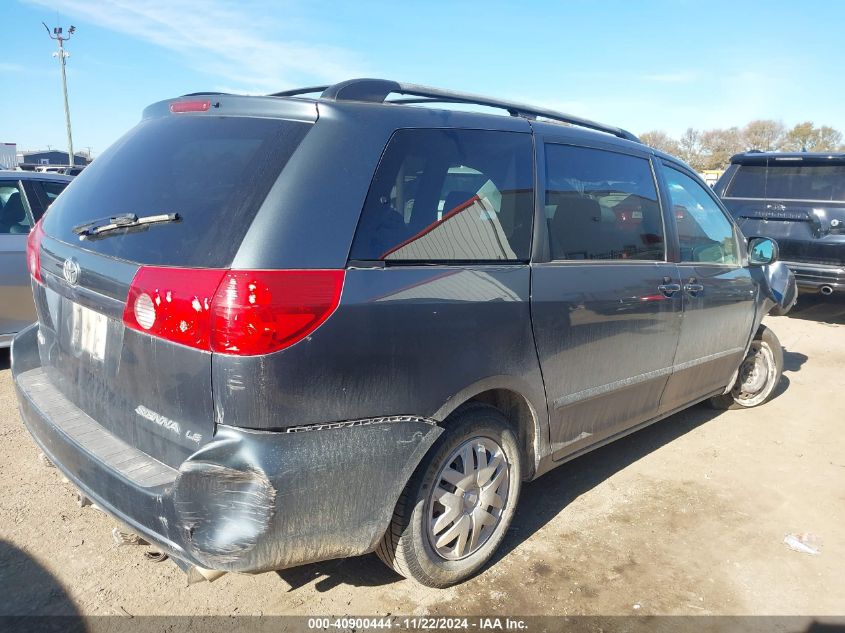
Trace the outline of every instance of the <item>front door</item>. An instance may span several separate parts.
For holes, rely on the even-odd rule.
[[[684,316],[672,374],[661,401],[660,413],[670,412],[726,386],[743,358],[754,321],[757,288],[744,261],[745,256],[735,227],[710,190],[690,173],[665,163],[662,169],[677,231],[680,250],[679,267],[683,289]]]
[[[676,264],[667,261],[664,223],[649,155],[549,143],[545,144],[545,211],[551,261],[535,263],[532,268],[532,320],[550,414],[552,450],[559,459],[655,416],[662,391],[671,372],[681,324],[682,293]]]

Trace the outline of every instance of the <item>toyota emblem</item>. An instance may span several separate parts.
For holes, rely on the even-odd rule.
[[[80,265],[75,259],[69,258],[64,261],[62,270],[64,279],[71,285],[76,285],[78,282],[80,274]]]

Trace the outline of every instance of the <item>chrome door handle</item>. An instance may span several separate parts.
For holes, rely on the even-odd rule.
[[[696,278],[691,278],[688,283],[684,285],[684,291],[694,296],[697,294],[695,293],[703,292],[704,288],[702,284],[696,282]]]
[[[674,283],[670,283],[668,284],[662,284],[658,286],[658,291],[662,293],[665,297],[671,297],[675,293],[681,290],[680,284]]]

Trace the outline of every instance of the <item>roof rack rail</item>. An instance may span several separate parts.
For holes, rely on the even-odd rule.
[[[521,103],[497,99],[478,95],[414,84],[396,82],[391,80],[363,78],[344,81],[330,86],[321,86],[297,89],[280,92],[269,95],[282,97],[321,92],[320,98],[337,101],[360,101],[378,103],[396,103],[411,104],[434,103],[458,103],[479,105],[506,110],[512,116],[520,116],[533,119],[539,117],[600,131],[635,142],[641,142],[635,135],[621,128],[600,123],[564,113]],[[411,98],[386,100],[390,94],[407,95]]]
[[[286,97],[302,95],[303,94],[320,93],[324,92],[330,86],[326,85],[322,85],[320,86],[316,86],[292,89],[290,90],[282,91],[270,94],[267,96],[282,97]]]

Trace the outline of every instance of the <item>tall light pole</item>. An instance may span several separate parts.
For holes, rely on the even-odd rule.
[[[55,27],[51,32],[48,26],[42,22],[51,39],[57,41],[58,50],[53,53],[53,57],[58,59],[60,63],[65,112],[68,144],[68,159],[70,168],[74,166],[74,155],[72,137],[70,114],[69,109],[65,65],[69,54],[64,48],[63,44],[75,33],[75,27],[71,25],[66,36],[61,35],[63,31],[61,27]]]

